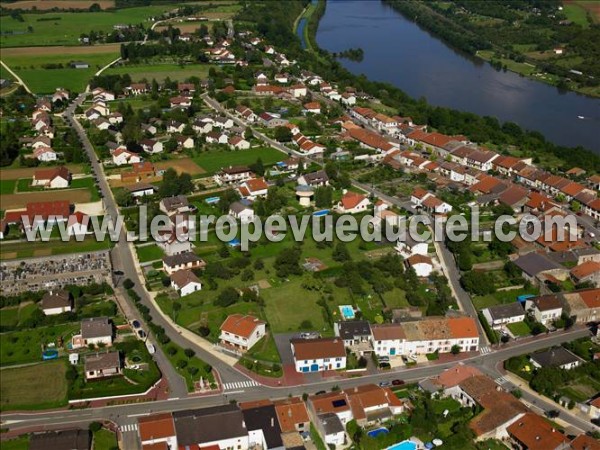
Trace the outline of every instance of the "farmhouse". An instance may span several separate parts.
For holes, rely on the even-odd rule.
[[[194,292],[201,290],[202,286],[201,282],[193,272],[189,270],[182,270],[175,272],[170,276],[171,282],[171,287],[177,290],[182,298]]]
[[[242,351],[246,351],[253,347],[257,342],[265,336],[266,332],[266,323],[251,315],[234,314],[228,316],[220,328],[221,332],[220,337],[221,344],[235,348]]]
[[[119,352],[108,352],[106,353],[101,353],[93,355],[89,355],[85,357],[84,368],[86,381],[120,375],[122,374],[122,367]]]
[[[32,186],[41,186],[52,189],[57,188],[66,188],[69,186],[71,179],[71,174],[67,168],[63,166],[53,168],[36,170],[33,177]]]
[[[65,290],[59,290],[57,291],[49,291],[42,297],[41,304],[41,309],[46,316],[60,314],[72,311],[72,300],[69,292]]]
[[[296,371],[305,373],[310,372],[345,369],[346,365],[346,352],[344,342],[341,338],[322,338],[318,339],[294,339],[290,341],[295,363]]]

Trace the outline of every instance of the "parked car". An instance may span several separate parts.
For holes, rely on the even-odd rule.
[[[321,395],[326,394],[326,391],[324,390],[323,390],[316,392],[315,396],[316,395]]]
[[[404,385],[406,381],[398,379],[394,379],[393,381],[392,379],[392,385],[397,386]]]
[[[391,384],[393,384],[388,381],[382,381],[378,383],[380,387],[387,387],[391,385]]]
[[[143,339],[147,337],[147,335],[143,329],[139,329],[141,330],[138,330],[138,336]]]
[[[141,326],[140,322],[137,320],[133,320],[131,323],[133,328],[136,329],[140,328]]]

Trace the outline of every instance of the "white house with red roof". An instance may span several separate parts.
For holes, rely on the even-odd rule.
[[[291,95],[295,98],[305,97],[307,94],[307,89],[305,85],[301,84],[298,84],[291,86],[288,90]]]
[[[57,160],[57,153],[50,147],[43,146],[39,146],[33,151],[33,156],[37,159],[42,162],[49,162]]]
[[[113,163],[118,166],[130,164],[137,163],[141,162],[142,158],[138,154],[131,152],[124,147],[119,147],[113,152],[112,157]]]
[[[321,106],[319,102],[310,102],[303,105],[303,112],[306,114],[310,113],[313,114],[321,114]]]
[[[239,150],[245,150],[250,148],[250,143],[246,140],[240,136],[231,136],[228,141],[229,145],[232,149]]]
[[[337,208],[340,213],[354,214],[357,213],[364,212],[370,207],[371,203],[367,196],[355,192],[347,191],[342,197],[341,201],[338,203]]]
[[[245,181],[237,188],[242,198],[254,201],[257,197],[264,197],[267,195],[269,186],[263,177],[258,178],[253,178]]]
[[[432,274],[433,268],[432,259],[427,256],[419,254],[415,254],[407,258],[406,263],[408,267],[413,268],[415,272],[418,277],[427,277]]]
[[[53,189],[58,188],[66,188],[69,186],[71,179],[71,172],[64,166],[52,168],[35,170],[32,182],[32,186],[42,186]]]
[[[266,333],[266,323],[256,317],[249,315],[233,314],[228,316],[221,326],[220,342],[227,346],[231,346],[242,351],[246,351],[253,347]]]

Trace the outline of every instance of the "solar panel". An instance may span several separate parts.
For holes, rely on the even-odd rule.
[[[342,407],[347,405],[346,400],[342,399],[338,400],[335,400],[332,402],[333,406],[337,408]]]

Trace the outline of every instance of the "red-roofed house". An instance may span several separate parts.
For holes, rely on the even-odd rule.
[[[177,440],[175,426],[171,413],[164,413],[138,419],[138,431],[141,443],[144,449],[151,445],[161,444],[163,443],[167,445],[169,449],[177,449]]]
[[[338,203],[337,208],[341,214],[342,213],[353,214],[366,211],[369,206],[371,205],[371,201],[365,195],[354,192],[349,191],[344,194],[340,202]]]
[[[248,199],[253,201],[259,197],[264,197],[267,195],[269,186],[263,177],[258,178],[253,178],[245,181],[239,186],[238,190],[242,198]]]
[[[251,315],[234,314],[228,316],[220,328],[221,332],[220,337],[221,343],[238,349],[243,351],[247,351],[263,337],[266,335],[266,323]]]
[[[565,450],[569,448],[569,439],[545,419],[534,413],[528,412],[507,428],[508,435],[517,448],[529,450]]]
[[[47,188],[64,188],[68,187],[71,180],[71,174],[67,168],[63,166],[53,168],[35,170],[32,183],[33,186],[43,186]]]

